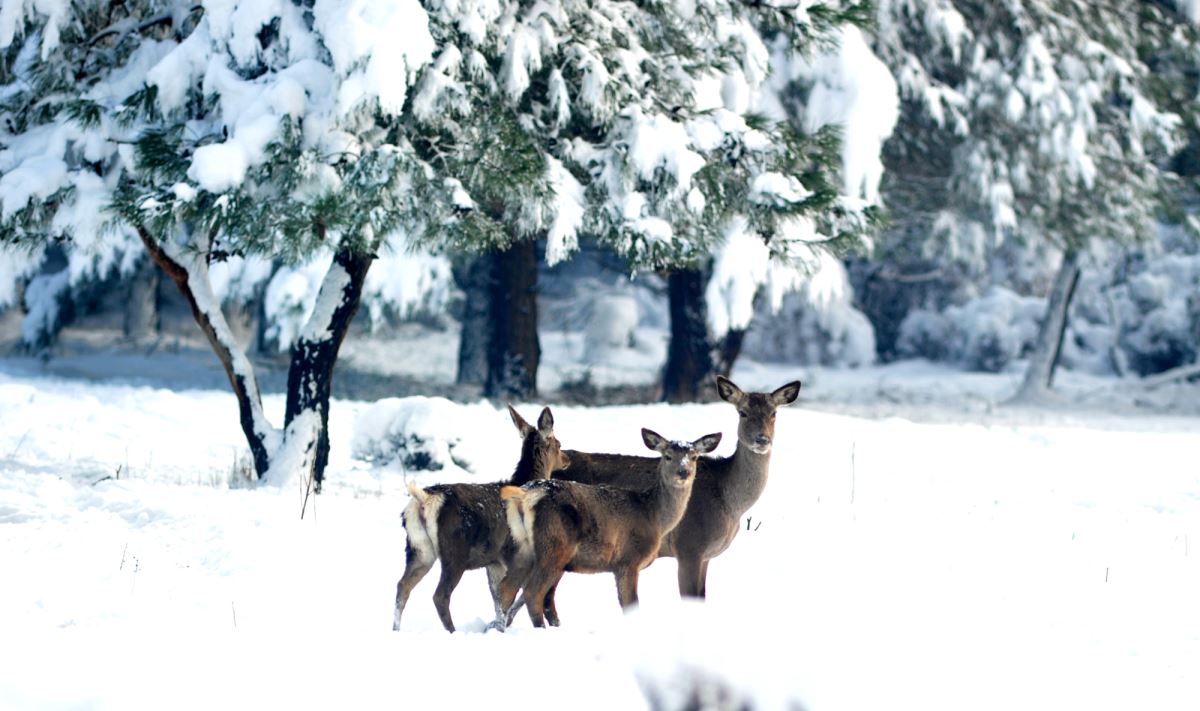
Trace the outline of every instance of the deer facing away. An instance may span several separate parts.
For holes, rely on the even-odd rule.
[[[514,538],[526,540],[533,551],[532,566],[526,571],[514,564],[499,585],[499,604],[513,615],[519,606],[513,604],[517,589],[524,587],[523,598],[534,626],[557,625],[559,620],[552,604],[547,608],[543,603],[564,572],[594,573],[611,571],[616,579],[619,602],[624,608],[636,603],[639,571],[654,560],[664,536],[681,521],[693,486],[698,457],[715,449],[721,438],[721,433],[707,435],[693,442],[671,442],[645,428],[641,433],[646,446],[660,453],[655,472],[648,474],[648,487],[633,489],[555,480],[531,482],[521,487],[507,486],[500,491],[507,504]]]
[[[737,408],[739,419],[737,448],[731,457],[706,457],[699,460],[693,490],[685,512],[679,524],[664,537],[657,556],[676,558],[678,563],[678,586],[682,596],[705,597],[708,562],[727,549],[737,534],[742,515],[756,502],[766,485],[777,409],[796,401],[801,387],[800,381],[793,381],[769,393],[743,391],[727,378],[717,376],[716,383],[719,396]],[[552,475],[554,479],[596,484],[601,483],[627,488],[644,487],[648,475],[657,465],[656,459],[626,455],[589,453],[566,450],[570,465]],[[553,587],[544,602],[548,609],[553,609]]]
[[[407,536],[405,571],[398,583],[393,629],[399,631],[402,613],[412,590],[429,571],[435,559],[441,562],[441,575],[434,596],[434,603],[443,626],[452,633],[455,629],[449,609],[450,597],[466,571],[486,567],[494,601],[498,600],[497,587],[509,563],[528,567],[529,550],[518,550],[510,532],[506,509],[500,497],[501,487],[549,478],[551,470],[565,466],[568,462],[553,431],[553,417],[549,408],[542,409],[536,429],[530,425],[509,405],[509,413],[523,440],[521,454],[511,479],[501,482],[482,484],[445,484],[422,488],[408,484],[412,499],[403,514],[403,523]],[[505,609],[496,605],[497,620],[503,619]]]

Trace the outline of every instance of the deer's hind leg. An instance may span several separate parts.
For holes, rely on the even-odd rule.
[[[397,585],[397,594],[394,614],[393,631],[399,631],[402,614],[412,590],[429,571],[434,561],[432,557],[426,558],[420,550],[410,545],[406,545],[406,567]]]
[[[549,570],[537,570],[525,587],[522,596],[532,623],[536,627],[544,627],[546,623],[546,602],[548,598],[553,605],[553,597],[549,592],[556,587],[564,572],[563,567],[556,567]],[[555,609],[551,622],[552,626],[557,626],[558,618]]]
[[[451,594],[457,586],[466,570],[460,567],[443,560],[440,580],[434,594],[434,601],[439,617],[447,631],[454,632],[455,628],[451,616],[449,607]]]
[[[545,623],[545,610],[548,599],[553,605],[554,597],[551,591],[555,589],[563,574],[567,565],[573,558],[578,546],[569,544],[565,546],[546,546],[539,552],[539,556],[524,587],[522,596],[534,627],[543,627]],[[557,622],[557,611],[553,610],[553,619]]]
[[[560,626],[560,622],[555,603],[555,594],[557,586],[557,582],[548,589],[544,598],[544,612],[547,623],[551,626],[556,627]]]
[[[488,627],[497,629],[503,632],[511,622],[512,615],[515,611],[510,612],[509,608],[513,606],[513,601],[519,589],[519,584],[513,570],[501,562],[487,567],[487,575],[490,589],[492,594],[496,618]]]

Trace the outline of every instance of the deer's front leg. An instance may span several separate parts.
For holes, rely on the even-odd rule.
[[[619,571],[615,573],[616,577],[618,596],[620,604],[623,608],[627,608],[638,603],[637,587],[639,570],[636,566],[631,566],[630,568]]]
[[[696,557],[677,557],[678,569],[678,583],[680,596],[704,598],[704,582],[703,573],[706,569],[706,565]]]

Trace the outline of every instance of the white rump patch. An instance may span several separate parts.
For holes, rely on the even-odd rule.
[[[404,526],[409,544],[424,562],[431,563],[438,558],[438,516],[444,501],[444,494],[437,493],[428,496],[423,502],[414,495],[404,512]]]
[[[533,534],[535,518],[534,509],[537,502],[545,496],[546,490],[540,488],[526,491],[524,497],[515,497],[506,501],[506,516],[510,531],[517,548],[517,556],[522,559],[533,556]]]

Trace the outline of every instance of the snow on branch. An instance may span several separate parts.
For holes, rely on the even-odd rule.
[[[426,12],[416,0],[319,0],[314,7],[315,25],[332,57],[335,70],[342,79],[337,96],[338,113],[343,116],[371,99],[377,99],[380,109],[387,114],[398,115],[403,107],[410,87],[421,68],[432,61],[435,47]]]
[[[816,55],[811,62],[799,61],[793,71],[795,77],[812,86],[804,111],[806,128],[813,133],[825,125],[842,126],[842,177],[844,194],[874,203],[879,201],[879,185],[883,172],[881,155],[883,143],[890,137],[899,117],[899,98],[897,84],[890,71],[870,49],[861,31],[847,24],[840,29],[836,48]]]

